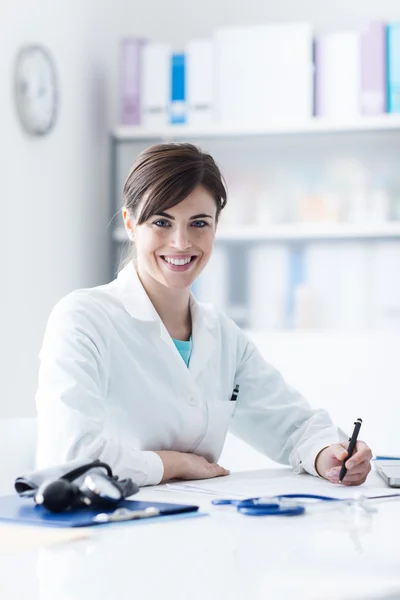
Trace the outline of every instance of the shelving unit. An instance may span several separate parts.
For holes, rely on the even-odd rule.
[[[288,121],[266,124],[256,128],[252,127],[222,126],[217,124],[199,129],[184,125],[174,125],[155,131],[138,126],[131,127],[127,126],[118,126],[112,133],[113,138],[120,142],[147,140],[151,142],[155,140],[199,139],[228,137],[267,136],[317,134],[326,134],[360,132],[376,132],[400,129],[400,115],[392,114],[386,114],[375,117],[361,117],[349,120],[334,120],[316,117],[305,122],[292,122]]]
[[[115,195],[117,187],[118,149],[121,145],[151,143],[159,141],[216,140],[227,138],[255,138],[259,139],[263,137],[335,135],[357,133],[399,132],[400,139],[400,116],[392,113],[374,117],[361,117],[349,120],[337,120],[315,117],[305,122],[286,122],[266,124],[257,128],[250,128],[234,126],[230,127],[218,125],[205,127],[200,129],[185,125],[168,126],[158,130],[151,130],[138,126],[118,126],[111,132],[111,206],[115,207]],[[246,242],[291,241],[357,239],[387,239],[400,237],[400,221],[373,226],[364,226],[345,224],[301,224],[275,225],[265,228],[242,226],[238,228],[221,226],[217,234],[217,240],[221,242],[238,241]],[[112,239],[115,244],[126,242],[125,231],[119,225],[112,230]]]
[[[282,161],[290,176],[311,168],[318,172],[327,157],[356,157],[365,162],[372,177],[378,176],[384,166],[398,174],[397,158],[400,154],[400,115],[385,114],[377,117],[368,116],[344,120],[313,118],[305,122],[282,122],[266,123],[257,128],[215,125],[200,128],[183,125],[167,126],[157,130],[151,130],[138,126],[132,127],[118,126],[111,133],[111,192],[110,196],[111,216],[115,217],[123,181],[137,154],[148,146],[158,142],[192,142],[212,154],[227,178],[229,202],[234,201],[229,176],[247,178],[257,171],[262,173],[265,168],[274,171],[275,165]],[[240,274],[246,274],[253,257],[252,250],[263,252],[262,245],[269,245],[268,251],[278,260],[283,247],[289,250],[291,269],[301,255],[310,251],[329,252],[333,243],[338,252],[338,261],[334,264],[346,266],[347,258],[344,254],[353,242],[361,252],[364,243],[374,253],[377,246],[394,247],[393,242],[400,247],[400,221],[394,221],[359,224],[327,222],[272,224],[250,212],[255,209],[249,205],[249,220],[222,214],[216,237],[216,243],[220,251],[229,258],[225,273],[229,308],[228,313],[242,326],[246,327],[251,304],[245,275],[242,282]],[[120,256],[127,244],[127,238],[120,219],[113,219],[110,240],[112,249],[113,275]],[[269,278],[280,270],[280,266],[273,267],[265,266]],[[290,291],[291,299],[284,303],[293,305],[293,290]],[[214,288],[222,279],[218,276],[213,281]],[[331,262],[326,277],[330,278]]]

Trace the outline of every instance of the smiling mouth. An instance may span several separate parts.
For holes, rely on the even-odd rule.
[[[198,257],[197,255],[193,255],[189,257],[187,256],[185,257],[185,261],[183,264],[179,261],[184,260],[184,259],[174,259],[180,262],[177,263],[168,261],[165,256],[161,255],[160,257],[170,270],[177,271],[184,271],[191,267],[192,265]],[[189,258],[188,262],[187,258]]]

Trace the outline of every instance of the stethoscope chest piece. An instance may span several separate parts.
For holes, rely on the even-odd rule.
[[[301,515],[305,513],[305,506],[295,506],[284,508],[279,506],[266,508],[258,506],[252,506],[254,507],[246,506],[237,506],[237,509],[240,513],[251,516],[297,516]]]

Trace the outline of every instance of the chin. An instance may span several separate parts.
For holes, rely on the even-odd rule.
[[[182,276],[179,281],[177,276],[176,280],[175,278],[170,278],[164,277],[162,282],[168,289],[181,290],[185,290],[191,287],[195,279],[195,278],[186,279],[186,281]]]

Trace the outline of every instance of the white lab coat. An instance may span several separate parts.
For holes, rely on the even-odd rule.
[[[192,331],[193,349],[188,369],[146,293],[131,262],[107,285],[72,292],[57,304],[50,315],[40,355],[39,385],[36,397],[38,416],[37,468],[42,468],[81,458],[105,460],[119,477],[130,477],[139,485],[158,484],[163,477],[163,463],[155,451],[168,450],[199,454],[214,462],[218,461],[229,429],[236,435],[276,461],[316,474],[314,464],[316,456],[321,449],[344,438],[342,432],[334,426],[325,411],[311,409],[303,397],[287,385],[279,373],[263,359],[256,347],[230,319],[210,305],[200,304],[191,296]],[[241,386],[237,400],[230,401],[235,384]]]

